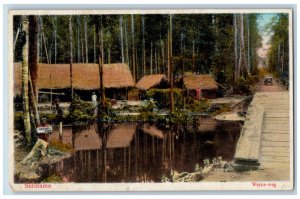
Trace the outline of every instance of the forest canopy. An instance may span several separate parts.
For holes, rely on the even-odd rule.
[[[97,31],[103,30],[104,63],[115,63],[124,62],[128,64],[136,77],[136,82],[147,74],[167,74],[167,58],[169,22],[170,15],[164,14],[148,14],[146,15],[56,15],[44,15],[36,16],[38,25],[38,63],[69,63],[72,49],[73,63],[97,63],[99,55],[99,45]],[[261,45],[261,38],[257,22],[260,14],[173,14],[172,19],[172,50],[173,74],[175,78],[189,72],[198,74],[211,73],[218,77],[220,73],[226,74],[225,83],[233,83],[237,78],[246,77],[251,74],[255,74],[258,58],[256,52]],[[22,47],[25,42],[25,35],[21,28],[23,16],[14,16],[14,28],[15,50],[14,57],[16,62],[22,61]],[[71,17],[73,47],[70,50],[70,36],[69,21]],[[287,45],[281,49],[289,47]]]

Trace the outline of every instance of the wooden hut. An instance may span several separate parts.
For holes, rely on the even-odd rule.
[[[154,88],[161,88],[159,89],[167,88],[168,86],[168,81],[166,76],[162,74],[155,74],[153,75],[146,75],[139,80],[136,85],[136,89],[138,90],[138,94],[140,99],[145,97],[145,94],[147,90]]]
[[[103,82],[107,97],[111,98],[120,99],[127,99],[127,89],[135,85],[132,75],[127,64],[123,63],[117,63],[113,64],[103,64]],[[63,91],[70,90],[70,64],[44,64],[40,63],[38,66],[38,78],[37,85],[40,90],[48,90]],[[86,64],[82,63],[80,64],[73,64],[73,73],[72,71],[73,79],[73,87],[76,93],[82,93],[83,98],[87,94],[89,101],[90,99],[91,91],[96,91],[100,89],[100,85],[99,64]],[[21,63],[14,63],[14,94],[21,93]]]
[[[198,75],[191,74],[189,75],[185,75],[183,78],[183,82],[185,90],[186,88],[187,94],[188,96],[196,98],[196,99],[207,98],[211,99],[212,98],[216,98],[217,88],[218,90],[218,85],[217,83],[212,76],[208,74]]]
[[[136,85],[136,89],[137,88],[141,90],[147,90],[151,88],[166,88],[167,86],[167,79],[165,75],[161,74],[157,74],[153,75],[146,75],[139,80]]]

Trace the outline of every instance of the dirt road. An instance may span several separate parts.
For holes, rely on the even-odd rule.
[[[264,78],[263,78],[257,83],[256,88],[256,92],[280,92],[287,91],[277,78],[275,78],[272,74],[268,74],[265,76],[270,77],[274,78],[273,79],[273,85],[267,84],[269,85],[265,85],[264,82]]]

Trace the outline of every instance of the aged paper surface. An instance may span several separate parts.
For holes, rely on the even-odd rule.
[[[293,137],[293,32],[292,9],[184,9],[179,10],[10,10],[9,15],[9,95],[10,99],[9,150],[10,185],[14,191],[148,191],[235,190],[292,190],[294,178]],[[28,126],[27,116],[33,133],[26,133]],[[286,30],[278,33],[278,27]]]

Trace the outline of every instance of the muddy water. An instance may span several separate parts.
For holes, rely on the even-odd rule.
[[[68,144],[75,149],[74,155],[70,158],[63,161],[51,168],[50,174],[54,173],[62,176],[64,181],[69,182],[161,182],[162,175],[169,176],[172,171],[185,172],[193,172],[196,164],[202,166],[205,158],[214,158],[220,156],[225,160],[232,161],[235,151],[236,145],[239,135],[241,124],[237,122],[221,122],[208,118],[203,118],[197,126],[183,129],[176,127],[162,130],[155,124],[143,124],[121,123],[112,125],[106,124],[90,124],[84,128],[72,127],[64,127],[62,139],[63,143]],[[59,139],[59,135],[56,129],[50,139]]]

